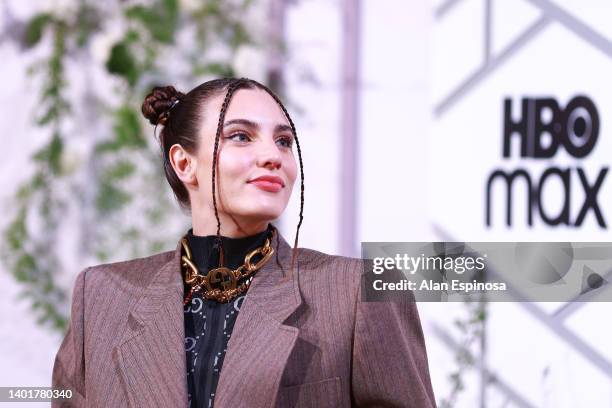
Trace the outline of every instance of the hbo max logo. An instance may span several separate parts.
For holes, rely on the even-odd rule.
[[[535,212],[544,223],[551,226],[561,225],[580,226],[591,212],[600,228],[607,228],[605,219],[597,199],[598,194],[608,171],[608,167],[602,167],[596,177],[588,176],[586,171],[580,166],[562,168],[551,164],[550,160],[562,148],[572,157],[582,159],[592,152],[599,137],[600,121],[598,111],[592,100],[585,96],[576,96],[570,100],[564,108],[553,98],[523,98],[520,112],[512,112],[512,100],[504,99],[503,158],[510,158],[513,151],[518,151],[522,160],[547,160],[551,165],[545,168],[540,174],[534,175],[531,170],[520,166],[513,170],[499,168],[492,171],[486,183],[486,225],[491,226],[491,216],[495,202],[492,193],[493,187],[496,182],[504,184],[506,188],[505,202],[506,206],[506,225],[512,226],[512,211],[514,204],[512,193],[514,184],[522,184],[526,190],[527,225],[532,226]],[[563,201],[561,209],[552,214],[545,203],[552,201],[543,194],[546,183],[556,178],[562,186]],[[576,187],[583,190],[585,198],[577,212],[572,213],[570,202],[571,193]],[[553,202],[554,208],[558,208],[558,202]]]

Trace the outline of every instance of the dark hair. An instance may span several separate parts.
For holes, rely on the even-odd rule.
[[[163,125],[159,140],[163,158],[165,175],[180,206],[186,209],[191,209],[188,191],[176,174],[169,160],[169,150],[172,145],[179,144],[187,151],[193,153],[198,149],[199,143],[200,125],[202,121],[203,107],[211,98],[226,92],[219,116],[214,145],[212,168],[212,191],[213,203],[217,225],[217,238],[220,243],[220,221],[217,209],[215,191],[216,170],[218,147],[226,111],[233,95],[239,89],[261,89],[267,92],[277,103],[286,117],[291,127],[297,148],[301,175],[301,192],[300,211],[293,249],[297,249],[299,232],[303,217],[304,195],[304,175],[301,151],[294,124],[289,114],[277,95],[266,86],[254,80],[245,78],[220,78],[203,83],[186,94],[179,92],[172,86],[156,87],[146,96],[142,105],[142,112],[152,125]],[[292,264],[291,269],[293,270],[294,255],[292,258]]]

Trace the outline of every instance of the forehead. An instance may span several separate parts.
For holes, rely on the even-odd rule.
[[[246,119],[260,124],[263,126],[269,125],[274,126],[278,124],[289,124],[286,118],[278,103],[265,90],[259,89],[240,89],[235,91],[231,99],[225,114],[225,121],[236,119]],[[211,116],[217,119],[214,122],[216,127],[219,117],[221,106],[225,96],[225,91],[208,104],[208,108],[213,108],[216,112]]]

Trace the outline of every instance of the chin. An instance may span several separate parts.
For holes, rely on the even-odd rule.
[[[272,205],[269,203],[266,204],[249,206],[249,208],[246,208],[239,212],[245,217],[258,220],[272,220],[278,218],[282,213],[285,208],[280,205],[276,204]]]
[[[274,209],[266,207],[264,207],[257,209],[253,209],[252,213],[251,211],[251,216],[254,218],[264,220],[272,220],[278,218],[282,214],[282,210]]]

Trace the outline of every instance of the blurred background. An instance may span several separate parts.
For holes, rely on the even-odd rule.
[[[153,128],[140,115],[140,103],[152,86],[171,84],[184,92],[209,79],[226,75],[251,77],[269,85],[282,96],[297,125],[305,166],[305,210],[299,245],[334,254],[357,256],[364,241],[610,241],[610,181],[607,177],[612,139],[607,121],[612,111],[612,4],[605,0],[158,0],[93,2],[89,0],[5,1],[0,2],[0,76],[3,80],[0,138],[5,154],[0,163],[1,204],[0,325],[0,386],[49,386],[54,358],[66,329],[73,278],[86,266],[144,256],[172,249],[191,223],[189,215],[180,211],[164,178]],[[497,303],[419,303],[436,401],[440,407],[612,407],[612,306],[608,303]],[[286,213],[276,224],[291,243],[299,214],[299,193],[296,189]]]

